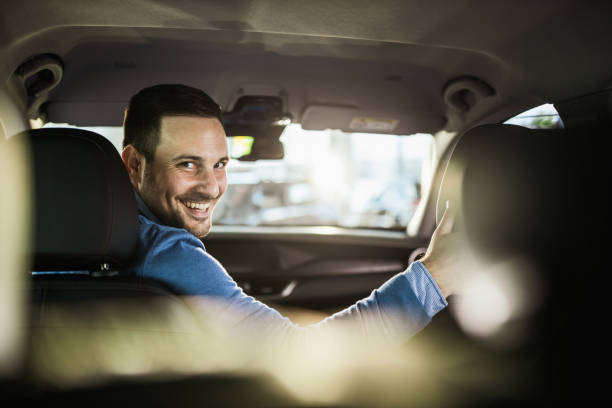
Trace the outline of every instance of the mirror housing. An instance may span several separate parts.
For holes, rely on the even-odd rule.
[[[228,137],[237,136],[253,136],[253,143],[249,153],[238,158],[238,160],[245,161],[268,160],[278,160],[284,158],[284,148],[279,139],[284,129],[292,120],[291,115],[283,112],[283,102],[279,97],[271,96],[258,96],[246,95],[238,99],[232,111],[223,113],[223,121]]]

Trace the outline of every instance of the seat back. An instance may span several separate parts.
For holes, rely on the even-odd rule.
[[[438,223],[444,211],[445,202],[450,199],[455,213],[457,230],[463,230],[475,248],[485,256],[498,258],[518,253],[538,253],[571,247],[576,229],[576,200],[577,184],[575,162],[571,155],[575,150],[576,141],[572,133],[564,129],[546,130],[535,130],[512,125],[486,125],[474,128],[465,133],[455,147],[444,174],[438,199],[437,215]]]
[[[474,343],[481,348],[478,362],[493,377],[509,374],[506,381],[530,385],[512,394],[520,406],[563,401],[563,397],[550,394],[550,389],[574,389],[581,377],[593,367],[594,360],[586,357],[583,351],[592,344],[586,324],[590,314],[598,312],[592,307],[594,298],[601,297],[595,291],[597,271],[590,271],[580,260],[584,253],[577,221],[584,214],[578,211],[580,178],[579,171],[582,139],[577,131],[565,129],[536,130],[510,125],[483,125],[467,131],[456,144],[444,174],[438,198],[437,214],[438,222],[445,210],[445,203],[449,199],[456,219],[455,232],[462,233],[482,262],[464,276],[468,289],[448,301],[452,312],[458,309],[466,298],[475,305],[470,311],[485,310],[488,316],[498,316],[503,325],[489,335],[487,347],[478,340]],[[486,385],[479,389],[487,407],[493,404]]]
[[[44,128],[23,132],[13,137],[26,139],[31,148],[33,168],[34,232],[34,270],[40,271],[57,270],[67,271],[74,270],[96,271],[102,269],[120,268],[128,263],[135,252],[137,243],[137,211],[135,198],[122,162],[115,148],[107,139],[93,132],[69,128]]]
[[[136,199],[120,156],[113,145],[105,138],[94,132],[71,128],[45,128],[25,131],[14,136],[8,142],[24,141],[31,151],[34,228],[32,256],[34,273],[32,283],[33,324],[43,324],[37,316],[50,304],[82,304],[90,300],[103,301],[167,297],[175,296],[171,290],[161,283],[132,276],[121,276],[119,271],[128,265],[135,254],[138,243],[138,225]]]

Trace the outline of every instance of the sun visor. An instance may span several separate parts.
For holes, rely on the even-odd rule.
[[[86,127],[95,126],[122,126],[124,111],[127,105],[127,102],[80,102],[76,103],[64,102],[50,102],[44,105],[42,110],[46,116],[46,121],[56,123],[65,123],[73,125]]]
[[[426,133],[433,133],[444,127],[445,121],[444,117],[421,111],[413,111],[402,113],[392,113],[364,110],[353,107],[321,105],[309,105],[304,111],[301,122],[302,128],[308,130],[339,129],[348,132],[403,134]]]

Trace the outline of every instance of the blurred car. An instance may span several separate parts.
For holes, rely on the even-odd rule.
[[[420,197],[420,184],[412,180],[399,179],[386,186],[383,191],[368,201],[364,213],[364,221],[360,222],[360,225],[369,225],[373,227],[381,225],[387,228],[400,228],[407,225],[414,214],[418,205]]]
[[[313,185],[307,182],[283,182],[261,181],[255,184],[239,184],[231,183],[224,199],[215,212],[215,225],[271,226],[288,225],[334,225],[338,223],[339,216],[335,208],[330,204],[316,199]]]
[[[365,352],[354,338],[308,344],[298,353],[253,348],[247,335],[233,343],[191,313],[188,302],[156,285],[133,291],[133,282],[121,280],[105,261],[96,269],[33,276],[37,228],[62,235],[65,225],[41,225],[30,176],[37,165],[28,147],[4,142],[0,162],[3,195],[0,200],[0,391],[6,404],[238,406],[480,406],[604,405],[605,401],[604,327],[601,252],[592,249],[604,227],[593,216],[600,214],[598,192],[607,176],[602,139],[610,132],[611,3],[603,1],[333,1],[277,2],[270,0],[201,1],[137,0],[86,2],[75,0],[2,1],[0,48],[0,141],[29,129],[75,126],[105,134],[118,148],[124,109],[130,97],[142,88],[159,83],[183,83],[203,89],[222,105],[228,139],[252,135],[258,147],[243,152],[255,170],[294,153],[308,171],[298,177],[277,167],[269,177],[238,181],[217,209],[222,220],[205,239],[206,248],[246,292],[277,307],[298,322],[310,323],[355,303],[424,254],[449,194],[471,201],[471,221],[464,224],[484,245],[495,246],[500,239],[526,238],[515,264],[521,273],[509,274],[504,264],[481,275],[471,293],[449,299],[449,307],[397,354],[382,346]],[[96,206],[73,199],[92,181],[62,183],[45,186],[63,203],[74,206],[74,216]],[[534,159],[530,140],[500,125],[509,120],[522,126],[554,128],[553,133],[527,133],[547,145]],[[472,160],[461,170],[480,180],[472,190],[452,181],[448,164],[467,156]],[[421,151],[420,179],[399,174],[403,164]],[[553,105],[557,112],[538,122],[520,114],[545,104]],[[539,252],[547,262],[523,267],[522,258]],[[421,150],[408,142],[424,134],[429,140]],[[52,157],[62,156],[51,144],[40,150]],[[284,138],[293,131],[298,141],[293,150]],[[542,225],[554,234],[525,234]],[[95,238],[105,230],[99,226],[86,232]],[[495,151],[498,138],[508,146]]]

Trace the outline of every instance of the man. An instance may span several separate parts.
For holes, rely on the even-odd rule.
[[[271,339],[279,341],[298,331],[322,332],[337,327],[355,325],[365,337],[378,336],[401,342],[422,329],[436,313],[447,305],[445,298],[452,292],[451,260],[437,253],[439,236],[449,232],[451,220],[442,221],[423,261],[414,263],[404,272],[391,279],[364,300],[303,330],[273,309],[245,294],[216,260],[207,253],[201,241],[210,231],[212,211],[227,188],[226,167],[229,160],[220,107],[203,91],[182,85],[158,85],[142,90],[131,99],[124,118],[124,147],[122,158],[138,200],[140,229],[140,249],[130,273],[163,281],[179,293],[209,300],[201,307],[228,328],[254,329]]]

